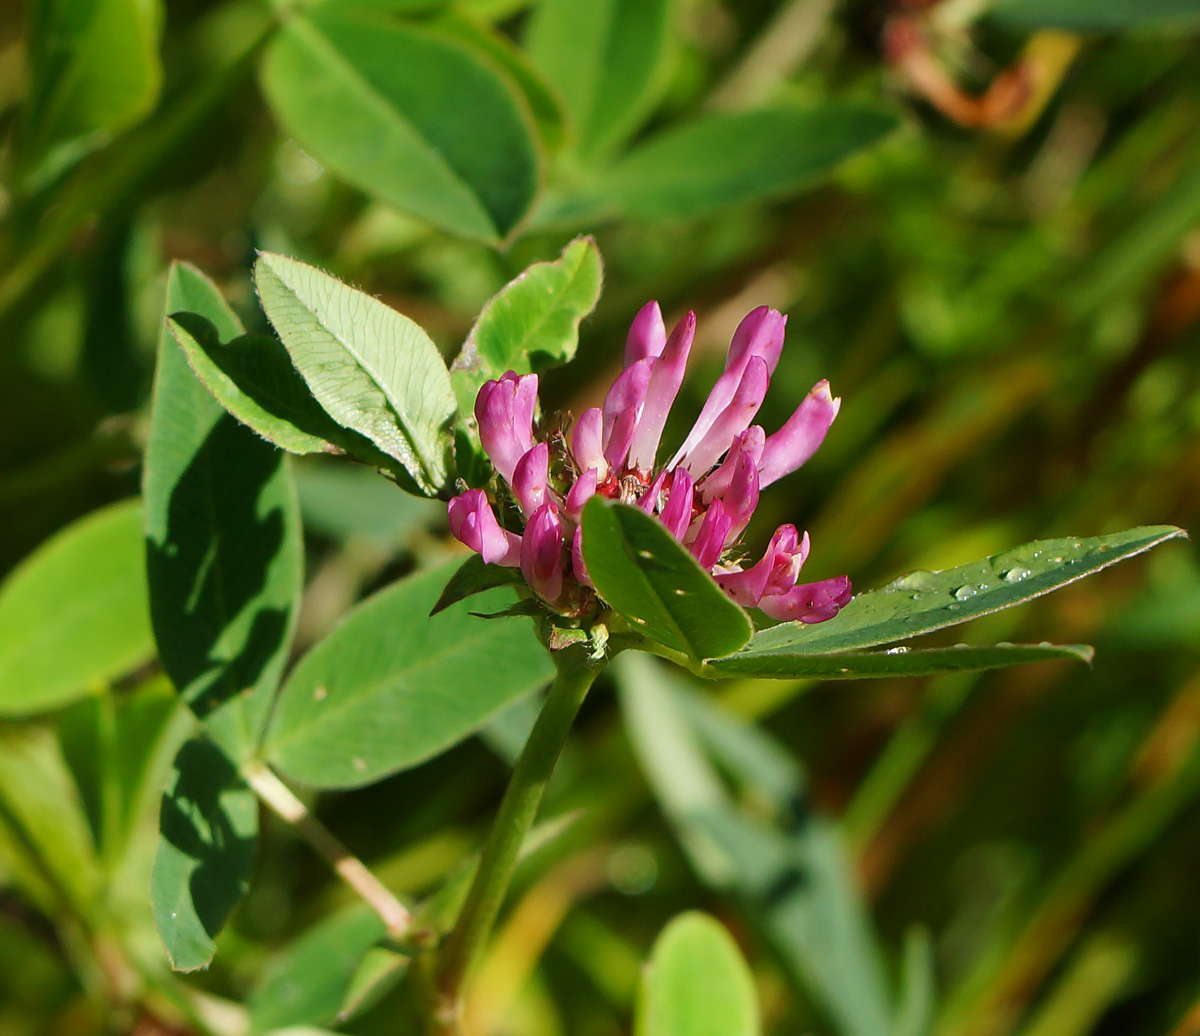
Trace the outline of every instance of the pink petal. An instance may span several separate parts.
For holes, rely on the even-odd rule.
[[[738,457],[745,453],[757,468],[765,440],[765,434],[761,426],[753,425],[736,437],[724,461],[698,485],[705,502],[720,497],[727,491],[738,463]]]
[[[785,594],[764,596],[757,607],[771,617],[783,621],[797,621],[809,624],[825,621],[835,616],[852,598],[852,587],[848,577],[842,576],[814,583],[797,585]]]
[[[684,536],[691,523],[694,500],[694,487],[692,478],[685,468],[676,468],[673,473],[667,502],[659,516],[661,521],[674,537],[682,542]]]
[[[539,442],[523,455],[515,467],[511,481],[512,489],[521,511],[527,518],[546,502],[549,461],[549,449],[547,443]]]
[[[481,555],[486,563],[514,567],[520,564],[522,537],[507,531],[500,526],[484,491],[476,489],[466,492],[448,502],[448,517],[452,534],[467,546]]]
[[[664,471],[659,473],[637,500],[635,505],[648,514],[654,514],[658,506],[660,498],[668,473]]]
[[[589,468],[577,479],[568,492],[565,503],[567,516],[573,521],[579,522],[584,505],[595,493],[599,482],[598,471],[594,468]]]
[[[644,305],[634,319],[627,337],[624,356],[624,366],[628,368],[638,361],[659,356],[663,351],[667,336],[663,319],[658,302],[652,300]]]
[[[610,465],[618,469],[624,464],[645,399],[654,359],[641,359],[620,374],[607,394],[603,408],[603,431],[604,457]]]
[[[576,527],[572,542],[571,558],[573,574],[578,582],[589,587],[594,587],[584,561],[582,550],[582,527]]]
[[[707,432],[683,458],[681,462],[695,477],[703,474],[730,448],[735,437],[747,429],[761,405],[769,383],[770,373],[766,362],[762,357],[754,356],[748,361],[737,389],[729,403],[711,424]]]
[[[669,413],[683,380],[696,326],[695,313],[690,311],[677,324],[652,370],[645,398],[645,402],[630,449],[630,466],[648,471],[653,469],[657,450]]]
[[[745,317],[733,337],[727,357],[725,370],[714,385],[691,431],[668,465],[673,468],[684,455],[693,450],[734,397],[747,365],[757,355],[767,363],[768,374],[773,373],[781,352],[786,318],[776,311],[760,307]]]
[[[828,382],[823,380],[813,388],[793,414],[777,432],[766,439],[759,464],[760,485],[764,487],[797,469],[813,455],[825,437],[839,410],[841,399],[832,398]]]
[[[729,487],[720,498],[732,522],[729,538],[736,538],[745,528],[753,514],[759,499],[759,481],[757,469],[751,457],[746,453],[741,453],[736,463]]]
[[[777,595],[785,593],[793,588],[809,549],[809,540],[806,532],[801,540],[794,525],[783,525],[776,530],[761,560],[750,569],[715,575],[717,582],[728,591],[737,603],[747,606],[756,606],[765,594]]]
[[[732,337],[726,363],[726,369],[743,366],[750,356],[761,356],[768,364],[770,373],[774,373],[780,357],[784,341],[787,317],[766,306],[760,306],[747,315],[741,322]]]
[[[718,562],[723,551],[732,522],[731,518],[726,514],[723,504],[719,500],[713,502],[703,516],[696,536],[689,548],[703,569],[710,570]]]
[[[510,370],[499,379],[487,382],[481,387],[476,400],[474,411],[482,444],[497,471],[510,483],[513,471],[518,461],[532,446],[532,424],[538,385],[537,375],[518,376]]]
[[[561,595],[564,577],[562,561],[563,536],[560,520],[552,504],[544,504],[531,516],[523,534],[520,555],[520,566],[527,583],[545,600],[553,602]]]
[[[572,453],[579,469],[585,471],[590,468],[595,468],[599,477],[603,478],[607,473],[608,465],[604,458],[603,445],[603,414],[599,408],[589,408],[582,413],[571,428],[570,443]]]

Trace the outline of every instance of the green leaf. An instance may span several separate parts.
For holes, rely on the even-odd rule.
[[[160,93],[162,68],[158,53],[158,37],[162,14],[160,0],[36,0],[31,4],[29,37],[30,83],[20,139],[20,157],[28,189],[34,189],[53,179],[82,156],[108,142],[110,138],[138,121],[152,110]]]
[[[483,54],[446,33],[405,24],[381,14],[333,4],[288,18],[268,49],[263,66],[263,84],[267,97],[285,128],[309,152],[338,176],[400,209],[464,237],[497,243],[511,234],[527,212],[538,190],[539,160],[526,105]]]
[[[385,551],[391,551],[409,542],[411,538],[422,530],[445,520],[445,504],[403,493],[391,482],[381,477],[374,471],[333,458],[313,458],[295,465],[294,472],[302,513],[306,528],[339,540],[362,539]]]
[[[757,1036],[761,1031],[757,995],[752,974],[734,940],[718,921],[701,912],[689,912],[673,918],[656,940],[648,966],[643,975],[635,1029],[636,1036]]]
[[[349,988],[365,955],[385,934],[385,926],[379,916],[365,906],[357,906],[323,921],[293,941],[277,960],[268,966],[249,1000],[250,1032],[255,1034],[298,1025],[329,1025],[337,1020]]]
[[[907,934],[904,945],[902,997],[897,1012],[892,1036],[932,1036],[936,1015],[934,956],[932,941],[927,930],[913,927]]]
[[[1195,0],[995,0],[988,11],[996,18],[1023,27],[1054,27],[1071,30],[1114,31],[1152,26],[1186,28],[1200,24],[1200,3]]]
[[[459,39],[469,46],[482,51],[491,62],[506,74],[513,84],[522,94],[536,125],[543,144],[548,149],[555,150],[561,147],[565,137],[563,113],[559,102],[541,74],[529,61],[525,54],[506,37],[460,11],[450,11],[440,16],[435,23],[437,28]]]
[[[154,656],[147,601],[140,502],[130,500],[101,509],[66,527],[26,558],[0,586],[0,715],[24,715],[61,706],[128,673]]]
[[[865,905],[853,882],[854,867],[833,825],[814,811],[806,796],[800,769],[763,731],[747,725],[694,692],[673,671],[643,655],[628,652],[614,662],[623,715],[642,770],[701,881],[713,889],[737,895],[747,915],[772,944],[791,977],[831,1017],[833,1030],[851,1036],[877,1036],[890,1031],[893,1012]],[[772,817],[743,810],[724,786],[705,752],[705,743],[751,801],[768,804]],[[790,769],[794,782],[788,794],[781,786]],[[698,723],[700,712],[711,714]]]
[[[168,767],[184,737],[184,726],[194,727],[194,723],[178,706],[178,698],[166,677],[158,676],[129,691],[93,695],[74,704],[58,717],[57,724],[62,752],[82,798],[95,843],[103,859],[111,865],[121,860],[135,826],[157,806]]]
[[[554,673],[549,658],[526,619],[478,620],[460,603],[433,617],[429,615],[452,569],[442,566],[410,577],[382,591],[350,612],[339,627],[299,662],[281,694],[266,741],[267,759],[287,776],[310,786],[326,788],[362,786],[427,759],[469,736],[506,705],[548,682]],[[512,590],[489,590],[476,604],[477,608],[499,609],[515,600]]]
[[[585,4],[574,0],[542,0],[533,11],[525,43],[532,59],[566,100],[577,140],[577,149],[583,154],[593,154],[620,142],[642,123],[661,93],[667,62],[674,5],[670,0],[591,0]]]
[[[573,360],[577,348],[579,324],[593,310],[601,291],[602,267],[599,253],[591,237],[579,237],[567,245],[558,260],[533,264],[498,292],[485,306],[450,370],[461,414],[471,414],[479,388],[488,380],[494,379],[511,370],[519,374],[542,371]]]
[[[190,708],[204,721],[212,737],[237,760],[256,747],[289,649],[302,582],[302,557],[299,513],[285,455],[223,410],[192,372],[183,353],[163,325],[144,474],[147,563],[153,629],[164,667]],[[210,321],[224,338],[235,338],[242,330],[213,284],[193,269],[176,265],[169,275],[166,312],[196,312]]]
[[[185,742],[176,757],[174,770],[163,798],[160,819],[160,840],[151,878],[151,903],[157,927],[174,970],[191,971],[206,966],[215,954],[214,938],[248,888],[257,841],[258,803],[224,753],[214,744],[200,737]]]
[[[661,523],[638,508],[594,496],[583,511],[583,552],[587,570],[600,596],[638,632],[663,645],[686,655],[693,662],[730,654],[749,641],[753,629],[744,610],[731,600]]]
[[[247,334],[222,344],[214,326],[199,314],[177,313],[168,318],[168,326],[198,377],[225,409],[273,444],[294,454],[322,453],[342,429],[321,408],[294,367],[282,343],[269,335]]]
[[[793,194],[831,171],[840,161],[878,141],[898,126],[897,118],[886,110],[843,104],[810,109],[775,108],[746,112],[710,114],[667,130],[635,149],[606,173],[597,193],[618,205],[627,215],[643,218],[688,219],[708,215],[744,202]]]
[[[331,446],[406,481],[407,471],[364,436],[335,422],[320,405],[295,367],[282,343],[272,335],[245,334],[223,344],[213,325],[199,314],[177,313],[167,320],[173,335],[186,354],[194,372],[225,409],[274,445],[297,455],[328,452]]]
[[[255,265],[255,279],[261,303],[298,370],[321,406],[336,422],[363,435],[387,455],[399,461],[424,493],[434,496],[448,477],[447,458],[451,437],[446,425],[457,411],[449,375],[434,344],[417,324],[375,299],[304,263],[271,253],[261,253]]]
[[[100,870],[84,807],[52,729],[28,723],[0,725],[0,843],[8,838],[16,851],[11,860],[4,859],[7,847],[0,844],[0,861],[21,883],[26,892],[49,917],[67,910],[79,916],[90,917],[103,886]]]
[[[1002,643],[983,646],[961,644],[945,648],[893,649],[886,651],[815,654],[793,651],[787,648],[776,650],[745,650],[724,659],[713,660],[705,666],[705,675],[722,676],[750,676],[782,678],[856,679],[874,677],[917,676],[968,670],[983,670],[1054,660],[1072,660],[1091,664],[1094,652],[1088,645],[1017,644]]]
[[[1088,539],[1056,539],[1033,542],[962,567],[936,572],[912,572],[877,590],[858,595],[832,619],[815,625],[784,623],[759,632],[729,665],[755,664],[747,660],[773,656],[819,655],[887,644],[971,620],[979,616],[1031,600],[1185,533],[1173,526],[1151,526]],[[1078,647],[1063,649],[1083,658]],[[899,665],[904,656],[893,656]]]
[[[480,555],[472,554],[455,572],[445,587],[431,611],[430,615],[435,615],[456,603],[476,594],[496,587],[519,584],[525,580],[520,569],[486,564]]]

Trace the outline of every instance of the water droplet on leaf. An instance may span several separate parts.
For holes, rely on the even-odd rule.
[[[965,584],[954,591],[954,598],[959,601],[965,601],[978,594],[978,588],[970,584]]]
[[[926,591],[935,589],[936,585],[935,573],[925,570],[917,570],[900,576],[884,587],[885,591]]]
[[[1002,577],[1005,582],[1012,583],[1017,583],[1032,575],[1032,571],[1028,568],[1023,566],[1016,566],[1002,573]]]

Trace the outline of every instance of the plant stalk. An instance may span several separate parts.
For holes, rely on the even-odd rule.
[[[399,940],[407,934],[412,922],[412,915],[363,863],[355,856],[321,823],[280,779],[264,763],[252,762],[242,766],[242,777],[255,793],[279,816],[294,827],[330,865],[337,875],[361,897],[382,919],[391,938]]]
[[[553,653],[558,672],[527,742],[515,766],[463,906],[432,967],[431,985],[433,1022],[437,1033],[451,1034],[461,1032],[462,988],[466,975],[492,929],[512,877],[519,850],[532,825],[546,787],[583,700],[603,665],[589,659],[587,646],[575,646]]]

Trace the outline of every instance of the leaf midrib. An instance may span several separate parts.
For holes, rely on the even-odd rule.
[[[459,638],[438,652],[421,654],[416,664],[397,673],[371,682],[366,690],[354,697],[346,697],[334,707],[327,707],[307,723],[293,726],[286,736],[272,737],[269,732],[264,744],[268,757],[274,757],[280,748],[290,743],[313,726],[327,722],[334,716],[339,716],[398,683],[463,651],[466,646],[474,644],[490,636],[492,631],[483,627],[476,635]],[[279,705],[291,692],[292,683],[301,675],[304,659],[279,696]],[[502,622],[507,620],[489,620],[495,622]],[[276,715],[280,712],[277,704]]]
[[[916,625],[897,636],[865,641],[858,640],[840,647],[826,647],[822,650],[822,642],[819,631],[810,638],[801,638],[793,644],[784,644],[759,650],[754,649],[753,641],[727,657],[761,656],[783,652],[798,654],[831,654],[858,650],[912,638],[964,623],[1009,607],[1020,605],[1094,574],[1121,561],[1145,552],[1163,542],[1187,535],[1180,528],[1155,535],[1134,549],[1112,548],[1116,553],[1101,563],[1073,574],[1070,578],[1059,581],[1011,601],[996,604],[981,610],[970,610],[930,625]],[[873,629],[878,629],[903,620],[903,614],[886,618],[844,632],[846,636]],[[946,609],[941,608],[912,614],[935,614]],[[836,635],[823,638],[826,645],[834,641]],[[819,650],[805,650],[805,646],[814,646]]]
[[[421,469],[419,481],[423,482],[423,488],[435,493],[439,487],[434,474],[436,468],[395,397],[391,388],[377,371],[374,366],[362,357],[358,350],[326,324],[311,305],[303,299],[289,281],[288,282],[268,260],[267,267],[292,298],[308,313],[315,323],[348,353],[382,393],[388,404],[388,408],[397,421]],[[349,286],[339,284],[342,289],[353,291]],[[405,458],[395,458],[404,464]],[[403,314],[393,314],[402,318]]]

